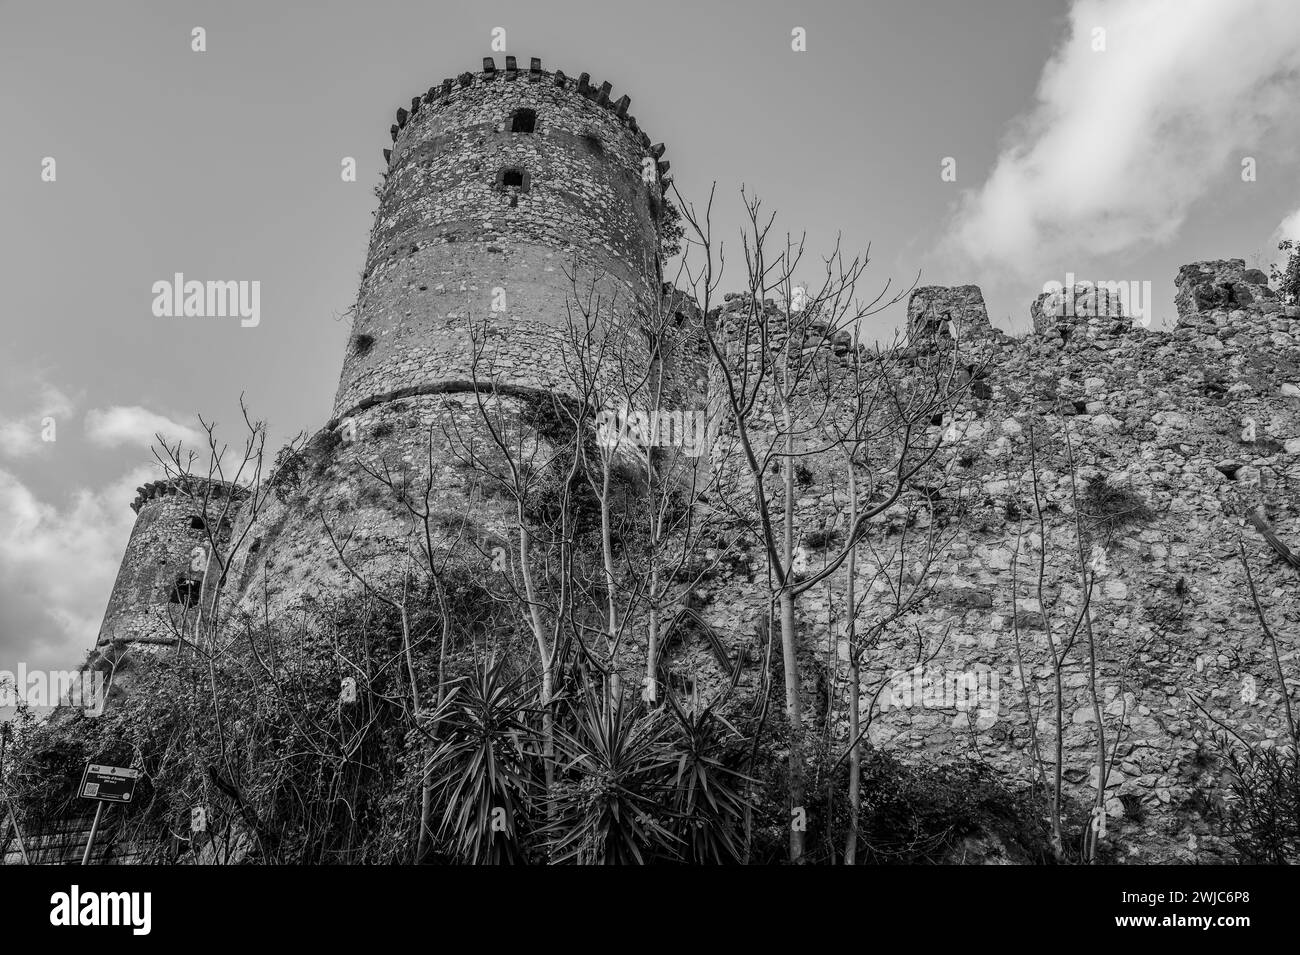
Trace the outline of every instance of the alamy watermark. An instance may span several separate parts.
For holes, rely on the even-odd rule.
[[[160,280],[152,285],[153,295],[152,312],[155,317],[240,317],[242,327],[256,327],[260,322],[260,281],[210,281],[186,280],[183,273],[175,273],[172,281]]]
[[[1152,319],[1151,309],[1152,283],[1148,280],[1107,281],[1095,282],[1077,279],[1073,272],[1066,272],[1066,282],[1048,281],[1041,290],[1048,296],[1041,304],[1044,314],[1060,317],[1102,317],[1121,313],[1143,327],[1149,327]]]
[[[135,936],[150,935],[152,896],[149,891],[83,891],[74,883],[67,892],[56,892],[50,896],[51,909],[49,920],[51,925],[57,927],[98,926],[129,926]]]
[[[687,456],[696,457],[704,452],[706,437],[705,413],[701,410],[643,411],[624,407],[613,411],[603,410],[596,415],[597,441],[604,448],[615,448],[624,443],[639,447],[679,447]]]
[[[25,663],[19,663],[16,671],[0,670],[0,710],[23,705],[35,709],[51,709],[59,705],[80,708],[86,716],[96,717],[102,715],[106,696],[105,673],[96,670],[76,671],[56,671],[27,668]]]
[[[958,721],[963,721],[962,713],[976,713],[976,727],[983,729],[990,727],[998,720],[1000,706],[999,673],[986,666],[978,665],[962,670],[920,666],[904,671],[896,671],[889,681],[880,703],[882,711],[919,707],[930,709],[956,710]]]

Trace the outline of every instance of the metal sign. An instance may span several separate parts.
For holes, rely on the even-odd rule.
[[[86,768],[79,792],[82,798],[97,800],[102,802],[127,803],[131,801],[136,783],[142,771],[135,769],[131,769],[91,763]]]

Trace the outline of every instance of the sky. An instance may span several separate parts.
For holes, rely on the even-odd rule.
[[[93,644],[133,518],[134,487],[158,476],[151,451],[155,433],[195,441],[203,415],[231,442],[240,439],[240,400],[269,425],[273,447],[325,423],[337,381],[394,110],[447,76],[478,69],[500,27],[510,54],[611,84],[655,141],[664,141],[677,185],[687,200],[702,201],[716,181],[715,234],[734,240],[741,224],[741,185],[777,214],[778,230],[806,234],[810,253],[871,248],[868,288],[980,284],[995,325],[1018,335],[1029,328],[1029,304],[1049,281],[1151,281],[1153,326],[1169,327],[1177,266],[1200,259],[1236,257],[1266,268],[1282,235],[1300,233],[1300,15],[1295,0],[798,0],[468,3],[406,2],[0,2],[0,539],[0,670],[75,667]],[[261,282],[259,321],[156,317],[153,285],[179,272],[190,278]],[[902,304],[875,318],[869,332],[884,335],[903,318]],[[357,160],[355,183],[340,176],[345,157]],[[194,28],[204,30],[205,50],[193,50]]]

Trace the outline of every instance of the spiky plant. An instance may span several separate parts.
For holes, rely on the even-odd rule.
[[[481,667],[453,687],[435,717],[439,742],[425,764],[425,778],[430,779],[433,803],[440,818],[437,836],[446,853],[461,864],[509,864],[526,862],[524,841],[540,792],[529,764],[537,748],[534,731],[527,718],[531,694],[523,676],[509,677],[502,661]]]
[[[603,865],[642,864],[679,858],[679,841],[663,822],[665,781],[674,761],[664,739],[669,724],[660,714],[622,705],[621,700],[608,704],[588,690],[574,701],[568,725],[558,730],[557,745],[562,778],[552,798],[549,830],[553,861]]]
[[[693,864],[733,864],[743,860],[742,832],[747,804],[744,786],[751,780],[733,767],[744,757],[742,734],[709,706],[696,711],[682,710],[670,695],[667,708],[673,720],[667,739],[670,756],[676,756],[669,780],[667,802],[673,831],[681,842],[684,861]]]

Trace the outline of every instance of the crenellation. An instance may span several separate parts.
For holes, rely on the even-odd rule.
[[[936,335],[942,338],[968,340],[992,336],[995,332],[991,324],[980,287],[973,285],[954,287],[928,286],[915,289],[909,298],[907,310],[908,332],[910,340],[927,339]]]

